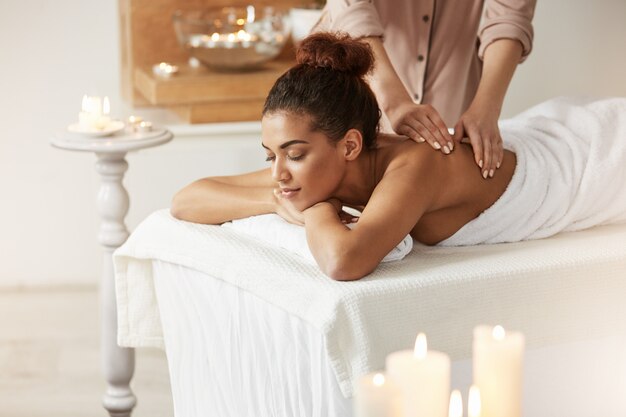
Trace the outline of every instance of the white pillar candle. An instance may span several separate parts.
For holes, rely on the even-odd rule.
[[[79,113],[79,124],[80,128],[84,130],[88,130],[92,128],[93,119],[92,115],[90,111],[91,105],[90,97],[84,95],[82,99],[81,107],[81,111]]]
[[[522,377],[524,343],[524,335],[519,332],[505,332],[501,326],[492,327],[483,325],[474,328],[473,353],[473,363],[474,383],[480,391],[481,417],[521,417]]]
[[[480,391],[478,387],[474,385],[472,385],[469,390],[468,401],[468,417],[481,417],[481,406]]]
[[[109,114],[110,110],[110,105],[108,97],[104,97],[104,104],[99,96],[90,96],[84,95],[81,104],[81,110],[79,114],[79,125],[82,130],[102,130],[109,124],[110,120]]]
[[[463,417],[463,412],[462,397],[460,391],[456,390],[451,392],[450,400],[448,417]]]
[[[398,391],[398,387],[391,381],[386,378],[384,374],[380,373],[371,373],[360,378],[353,400],[354,417],[402,417],[401,412],[401,398]]]
[[[421,333],[417,337],[414,350],[407,350],[395,352],[386,357],[386,370],[389,377],[399,386],[403,396],[403,407],[404,417],[447,417],[450,393],[450,360],[448,355],[440,352],[427,350],[426,336]]]
[[[109,124],[111,120],[109,115],[110,111],[110,102],[108,96],[105,96],[102,103],[102,113],[97,117],[96,127],[101,130],[106,128]]]

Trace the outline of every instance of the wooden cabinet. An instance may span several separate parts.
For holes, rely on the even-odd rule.
[[[191,123],[198,123],[259,120],[264,100],[275,80],[287,69],[294,64],[294,52],[292,43],[288,42],[280,56],[258,70],[243,72],[224,73],[203,68],[192,68],[187,65],[189,56],[177,42],[172,23],[172,15],[177,10],[197,10],[210,7],[251,4],[269,4],[266,2],[231,0],[119,0],[120,8],[121,73],[122,95],[135,107],[156,106],[168,108],[177,113],[185,120]],[[161,62],[175,63],[179,68],[179,73],[169,79],[163,79],[153,75],[152,66]],[[286,11],[291,7],[304,4],[301,0],[276,0],[271,3],[275,8]]]

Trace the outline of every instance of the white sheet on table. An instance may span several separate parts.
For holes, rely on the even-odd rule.
[[[162,346],[161,328],[157,326],[146,328],[146,323],[158,323],[150,258],[178,264],[206,273],[212,277],[228,282],[309,323],[324,336],[325,350],[344,396],[352,396],[354,377],[383,368],[386,354],[412,346],[418,330],[427,332],[432,348],[445,351],[454,357],[467,352],[473,325],[496,319],[510,328],[532,329],[532,334],[558,339],[587,322],[592,331],[611,328],[620,315],[609,313],[617,307],[624,308],[622,293],[626,293],[626,225],[613,226],[558,236],[544,240],[488,246],[449,248],[417,246],[403,261],[384,263],[371,275],[357,282],[336,282],[323,275],[316,266],[303,261],[301,257],[262,243],[223,227],[193,224],[176,220],[164,209],[146,219],[115,254],[116,286],[118,305],[118,342],[124,346]],[[563,315],[560,320],[546,320],[546,314]],[[532,305],[526,299],[537,302]]]
[[[324,337],[317,329],[300,319],[235,286],[197,271],[182,266],[154,260],[152,266],[157,299],[162,322],[176,416],[194,417],[217,416],[225,417],[247,416],[264,417],[279,416],[318,417],[346,417],[351,415],[351,400],[343,397],[324,347]]]

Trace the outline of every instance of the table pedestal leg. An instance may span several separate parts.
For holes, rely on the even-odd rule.
[[[101,336],[101,346],[103,373],[107,383],[106,391],[103,397],[103,406],[109,413],[111,417],[129,417],[136,402],[136,398],[129,385],[134,372],[134,348],[122,348],[117,345],[117,316],[114,273],[112,258],[112,252],[125,242],[129,234],[123,222],[129,207],[129,196],[122,183],[124,174],[128,167],[124,153],[117,154],[97,154],[96,170],[100,175],[102,180],[97,199],[97,205],[102,221],[98,235],[98,239],[104,250],[103,271],[100,288]]]

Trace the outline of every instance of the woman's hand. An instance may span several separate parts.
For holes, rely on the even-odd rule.
[[[468,137],[473,149],[476,164],[480,167],[483,178],[493,177],[495,172],[501,165],[504,153],[503,144],[498,125],[499,111],[494,111],[484,107],[478,108],[471,106],[461,117],[455,126],[454,138],[455,142],[460,142],[463,138]]]
[[[275,202],[275,212],[281,217],[290,223],[302,226],[304,225],[304,217],[303,213],[299,210],[288,200],[282,197],[280,189],[275,189],[273,190]]]
[[[451,136],[448,131],[446,126],[439,114],[431,105],[424,105],[416,104],[411,101],[407,101],[387,112],[390,121],[395,132],[401,135],[407,136],[417,142],[428,142],[435,150],[440,150],[445,154],[449,154],[454,148],[454,143]]]
[[[312,206],[304,211],[305,212],[310,209],[314,209],[322,206],[327,205],[331,206],[338,216],[340,220],[343,224],[354,223],[358,221],[359,217],[344,211],[343,210],[343,205],[339,199],[335,198],[330,198],[330,199],[318,203]]]

